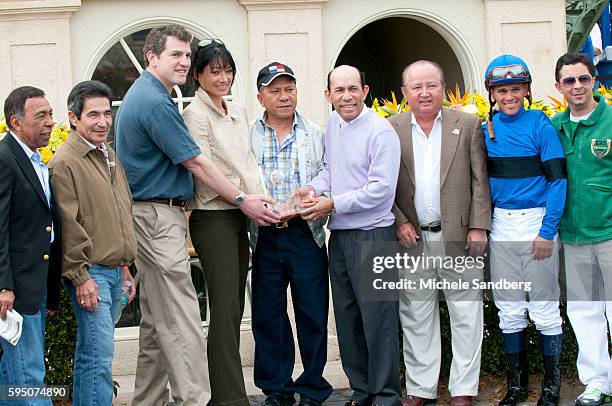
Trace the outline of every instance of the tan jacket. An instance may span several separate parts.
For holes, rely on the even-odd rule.
[[[203,155],[208,158],[217,166],[230,182],[247,193],[264,193],[259,168],[251,149],[250,134],[245,111],[237,105],[224,101],[228,114],[226,115],[216,107],[206,92],[199,87],[193,100],[183,112],[184,121],[191,135],[200,147]],[[196,180],[196,192],[188,207],[190,209],[221,210],[237,208],[226,201],[210,188]]]
[[[491,208],[490,193],[486,165],[487,159],[481,122],[477,117],[450,109],[442,108],[442,138],[440,172],[440,199],[443,240],[449,242],[465,242],[469,228],[491,229]],[[401,162],[394,207],[393,211],[396,217],[396,224],[400,225],[410,221],[421,236],[421,231],[414,203],[415,185],[415,177],[412,137],[411,112],[409,111],[389,118],[400,139],[401,149]]]
[[[50,161],[49,167],[52,174],[51,179],[56,201],[60,209],[62,220],[62,249],[63,253],[62,276],[72,281],[76,287],[91,278],[87,270],[94,264],[112,267],[133,263],[136,253],[136,241],[133,224],[131,195],[124,171],[115,157],[114,151],[107,145],[109,160],[115,166],[108,167],[102,151],[91,149],[76,132],[71,132],[66,143],[62,146]]]

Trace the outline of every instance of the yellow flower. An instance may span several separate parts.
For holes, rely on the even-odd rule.
[[[8,127],[6,123],[5,118],[4,116],[0,116],[0,139],[9,131]]]
[[[43,147],[38,149],[42,157],[42,162],[45,164],[47,164],[54,154],[48,147]]]
[[[377,98],[375,98],[372,103],[371,108],[377,113],[383,117],[388,117],[388,114],[384,111],[381,108],[379,102]]]
[[[443,101],[444,106],[463,111],[477,116],[484,122],[489,114],[490,106],[488,99],[477,92],[471,91],[469,86],[463,96],[460,91],[457,84],[454,91],[447,91],[448,100]],[[392,91],[390,100],[383,99],[383,106],[380,106],[378,99],[374,99],[372,107],[380,116],[387,117],[410,109],[404,99],[399,105]],[[534,100],[531,104],[530,109],[536,110],[540,110],[550,117],[557,113],[562,112],[567,108],[567,102],[564,97],[561,101],[548,95],[550,102],[539,100]],[[606,87],[602,85],[596,92],[600,94],[605,99],[608,104],[612,105],[612,89]],[[527,107],[527,102],[525,99],[525,107]]]

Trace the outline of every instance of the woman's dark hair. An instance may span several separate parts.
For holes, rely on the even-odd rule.
[[[236,66],[234,59],[223,43],[212,40],[212,42],[204,46],[198,46],[193,58],[192,67],[192,72],[191,76],[198,86],[197,80],[196,76],[204,70],[206,66],[213,64],[222,67],[227,66],[231,67],[233,74],[232,82],[229,86],[233,85],[233,81],[235,80]]]

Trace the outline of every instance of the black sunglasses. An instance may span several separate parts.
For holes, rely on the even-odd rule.
[[[591,83],[592,77],[591,75],[587,74],[582,74],[584,75],[574,76],[569,76],[565,77],[560,80],[561,84],[565,87],[570,87],[575,85],[577,79],[581,85],[587,85]]]

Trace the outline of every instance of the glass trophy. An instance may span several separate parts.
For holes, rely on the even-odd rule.
[[[271,171],[262,171],[269,174],[265,180],[268,195],[272,196],[277,201],[273,204],[269,204],[270,210],[281,217],[286,217],[298,213],[302,208],[300,198],[298,191],[299,184],[292,165],[284,170],[278,169]]]

